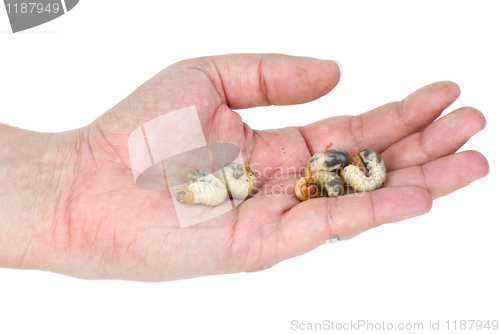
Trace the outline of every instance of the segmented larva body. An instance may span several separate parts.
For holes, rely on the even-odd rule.
[[[299,200],[304,201],[311,198],[322,197],[336,197],[342,195],[344,190],[344,182],[338,174],[343,167],[351,163],[352,159],[348,152],[341,150],[327,150],[332,146],[329,144],[324,152],[320,152],[309,158],[306,164],[305,175],[295,184],[295,194]]]
[[[345,182],[357,191],[362,192],[372,191],[382,187],[382,186],[386,180],[386,170],[384,162],[380,155],[373,151],[369,150],[365,150],[359,153],[359,155],[369,174],[368,178],[359,167],[355,165],[350,165],[343,168],[341,175]]]
[[[294,188],[294,191],[297,198],[301,201],[306,201],[307,199],[317,197],[316,195],[311,193],[310,188],[310,187],[304,177],[301,177],[297,182]]]
[[[222,169],[223,174],[221,180],[226,184],[229,195],[231,198],[240,199],[244,199],[251,194],[253,190],[256,186],[257,182],[256,176],[252,173],[248,172],[245,167],[241,164],[235,163],[231,163],[226,166]]]
[[[217,206],[224,202],[228,195],[227,189],[224,183],[216,177],[203,170],[197,169],[192,169],[183,175],[188,182],[191,182],[187,188],[177,193],[177,200],[180,202],[190,204],[202,204],[210,206]]]
[[[210,206],[217,206],[224,202],[228,195],[226,187],[221,181],[216,178],[212,176],[216,181],[217,179],[217,184],[212,184],[205,182],[195,182],[189,185],[188,190],[193,193],[193,204],[202,204]]]

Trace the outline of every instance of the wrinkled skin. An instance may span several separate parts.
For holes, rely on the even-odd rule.
[[[487,161],[480,153],[473,151],[454,153],[473,135],[484,127],[485,119],[478,110],[468,107],[459,109],[438,120],[434,120],[461,94],[458,86],[451,82],[438,82],[419,89],[401,102],[393,102],[356,116],[338,116],[305,126],[261,131],[251,129],[233,109],[250,108],[258,106],[299,104],[315,100],[332,90],[339,82],[340,70],[335,62],[279,55],[230,55],[186,60],[166,68],[88,126],[77,130],[56,134],[43,134],[2,126],[2,132],[10,135],[0,135],[0,145],[19,145],[7,151],[21,156],[9,162],[12,168],[9,184],[3,179],[2,189],[14,192],[25,186],[15,202],[2,194],[0,200],[3,210],[2,240],[4,247],[19,247],[14,253],[5,251],[1,264],[6,267],[43,269],[82,278],[106,278],[151,281],[171,280],[207,275],[262,270],[288,258],[305,253],[323,244],[326,239],[337,236],[343,241],[379,225],[399,221],[429,212],[434,198],[449,194],[485,175],[489,169]],[[147,121],[169,112],[192,105],[196,105],[208,142],[226,142],[238,145],[259,177],[259,192],[231,212],[191,228],[153,228],[164,225],[177,225],[171,196],[166,192],[141,190],[134,184],[127,147],[128,135]],[[320,198],[300,203],[292,191],[298,175],[274,177],[290,168],[300,169],[314,153],[322,151],[328,143],[353,153],[366,148],[379,152],[386,163],[388,175],[384,188],[358,196],[343,196],[336,198]],[[21,168],[33,160],[40,161],[39,173],[23,182]],[[290,189],[287,194],[269,196],[273,184]],[[31,208],[31,215],[19,213],[21,205]]]

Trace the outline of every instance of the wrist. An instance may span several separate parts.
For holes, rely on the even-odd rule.
[[[0,125],[0,194],[0,267],[27,269],[49,269],[57,259],[55,249],[66,240],[60,240],[64,234],[59,233],[66,225],[64,221],[67,211],[67,201],[76,178],[77,168],[77,152],[71,142],[74,142],[75,132],[69,132],[58,134],[41,133]]]

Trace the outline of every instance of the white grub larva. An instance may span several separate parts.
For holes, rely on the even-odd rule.
[[[217,206],[224,202],[228,195],[228,194],[225,184],[220,180],[211,174],[203,170],[190,168],[192,169],[188,172],[181,175],[190,183],[188,187],[177,193],[177,201],[188,204],[202,204],[210,206]]]
[[[320,152],[309,158],[306,164],[305,176],[299,179],[295,186],[295,193],[298,199],[304,201],[311,198],[320,197],[336,197],[342,195],[344,190],[344,182],[338,174],[344,166],[352,163],[352,159],[348,152],[341,150],[329,150],[332,144],[328,144],[324,152]]]
[[[357,191],[362,192],[372,191],[382,187],[386,179],[386,169],[383,160],[379,154],[370,150],[364,150],[359,153],[359,158],[365,166],[369,174],[368,178],[358,165],[350,165],[343,168],[341,175],[345,182]]]
[[[304,201],[313,198],[315,198],[321,195],[318,189],[318,187],[316,183],[314,183],[314,179],[311,177],[301,177],[296,184],[294,189],[295,193],[295,194],[300,201]]]
[[[225,166],[222,170],[222,175],[221,180],[226,184],[227,188],[230,198],[241,199],[245,199],[249,195],[250,195],[257,184],[257,180],[255,174],[248,171],[248,167],[246,166],[249,162],[248,160],[244,165],[237,163],[231,163]]]
[[[335,172],[319,171],[311,172],[309,176],[300,178],[295,187],[295,193],[299,200],[304,201],[311,198],[322,197],[336,197],[342,195],[344,191],[344,182],[340,176]]]

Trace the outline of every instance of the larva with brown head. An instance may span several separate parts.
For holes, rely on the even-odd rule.
[[[219,205],[225,201],[228,195],[227,189],[224,183],[216,177],[203,170],[190,168],[192,169],[184,174],[181,175],[188,181],[189,185],[187,188],[183,189],[177,193],[177,200],[182,203],[191,204],[202,204],[210,206],[215,206]]]
[[[332,144],[326,147],[325,151],[316,154],[307,160],[304,178],[300,178],[295,187],[295,193],[298,199],[302,201],[312,198],[319,197],[336,197],[342,195],[344,190],[344,181],[338,174],[344,166],[352,163],[352,159],[349,153],[343,150],[329,150]]]

